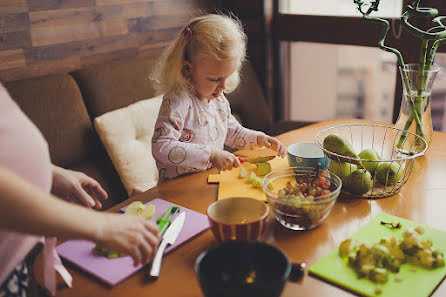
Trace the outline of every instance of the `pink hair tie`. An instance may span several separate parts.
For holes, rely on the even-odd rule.
[[[188,40],[191,35],[192,37],[192,30],[188,27],[187,26],[184,32],[184,36],[187,42],[187,40]]]

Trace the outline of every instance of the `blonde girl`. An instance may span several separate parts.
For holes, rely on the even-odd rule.
[[[239,21],[230,16],[210,14],[192,19],[176,37],[171,46],[167,48],[152,76],[158,92],[164,95],[152,140],[152,150],[159,172],[159,182],[184,174],[206,170],[213,166],[220,170],[228,170],[241,165],[236,155],[224,150],[224,145],[238,149],[246,149],[255,145],[270,147],[283,157],[286,149],[278,140],[263,133],[245,128],[232,116],[230,106],[224,94],[233,91],[239,83],[239,71],[246,54],[246,36]]]

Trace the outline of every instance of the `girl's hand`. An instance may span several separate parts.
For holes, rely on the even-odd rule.
[[[52,167],[53,179],[51,193],[65,200],[77,203],[92,208],[100,209],[102,205],[100,201],[108,198],[108,195],[98,182],[92,178],[81,172],[69,170],[53,165]]]
[[[268,148],[270,148],[276,151],[281,158],[285,157],[286,152],[286,148],[280,141],[273,137],[264,134],[257,136],[257,145],[261,147],[264,146]]]
[[[154,258],[159,242],[158,226],[152,222],[136,215],[122,214],[111,214],[97,213],[104,217],[103,224],[94,241],[103,248],[131,256],[134,262],[134,266],[141,264],[145,264]]]
[[[235,168],[239,167],[241,163],[237,157],[231,153],[227,151],[213,148],[212,147],[211,152],[210,159],[209,159],[213,166],[219,170],[230,170],[235,167]]]

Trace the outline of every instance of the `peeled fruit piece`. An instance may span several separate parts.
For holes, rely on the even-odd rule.
[[[366,160],[370,160],[374,161],[376,160],[380,160],[380,157],[377,151],[373,149],[366,149],[362,151],[361,151],[358,156],[362,159]],[[363,160],[362,164],[366,170],[367,169],[373,176],[374,174],[379,162],[364,162]]]
[[[257,177],[255,173],[253,172],[252,171],[248,179],[248,183],[252,183],[253,184]]]
[[[145,205],[140,201],[134,201],[136,202],[132,202],[126,209],[124,213],[126,214],[141,215],[143,210],[145,207]]]
[[[247,178],[248,174],[248,172],[244,167],[240,167],[239,179],[240,178]]]
[[[324,149],[337,154],[348,157],[359,159],[358,155],[354,151],[349,142],[349,141],[341,136],[333,134],[330,134],[324,138],[323,145]],[[354,164],[361,165],[361,162],[358,160],[350,160],[339,157],[340,161],[349,162]],[[337,156],[328,155],[330,158],[336,160]]]
[[[333,173],[339,177],[343,180],[352,173],[357,170],[357,165],[351,163],[343,162],[339,162],[335,160],[331,160],[330,164],[329,165],[329,171]]]
[[[258,177],[256,177],[253,183],[253,187],[256,188],[262,188],[262,178]]]
[[[355,194],[362,194],[366,193],[372,188],[373,184],[372,176],[371,175],[367,170],[363,169],[359,169],[355,171],[345,179],[344,185],[345,187],[350,193]]]
[[[155,212],[155,206],[151,204],[145,205],[140,201],[134,201],[126,208],[125,213],[125,214],[129,214],[141,216],[147,220],[152,218]]]
[[[152,219],[155,213],[155,205],[149,204],[147,206],[146,204],[141,214],[146,220]]]
[[[396,163],[389,163],[385,162],[380,164],[379,164],[377,168],[376,169],[376,179],[381,183],[385,185],[393,185],[399,181],[402,175],[402,168]]]
[[[255,163],[257,167],[257,175],[262,176],[263,176],[271,172],[271,166],[269,162],[261,162],[259,163]]]

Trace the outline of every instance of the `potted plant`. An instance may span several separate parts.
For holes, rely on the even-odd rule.
[[[396,55],[403,85],[403,95],[400,112],[396,123],[396,127],[405,130],[413,132],[424,138],[429,145],[432,137],[432,124],[430,106],[430,98],[433,82],[440,68],[433,65],[435,55],[440,44],[446,40],[446,27],[443,23],[446,19],[444,16],[438,16],[438,10],[434,8],[420,7],[420,0],[415,1],[406,7],[401,17],[401,25],[403,29],[421,40],[419,63],[406,64],[400,51],[384,44],[390,26],[387,20],[370,16],[374,11],[378,11],[380,0],[372,1],[368,4],[361,0],[353,0],[365,20],[379,24],[384,27],[378,44],[379,48],[392,53]],[[411,18],[425,18],[432,19],[433,26],[428,29],[422,29],[415,26],[410,23]],[[408,133],[402,133],[398,141],[397,147],[402,148]]]

